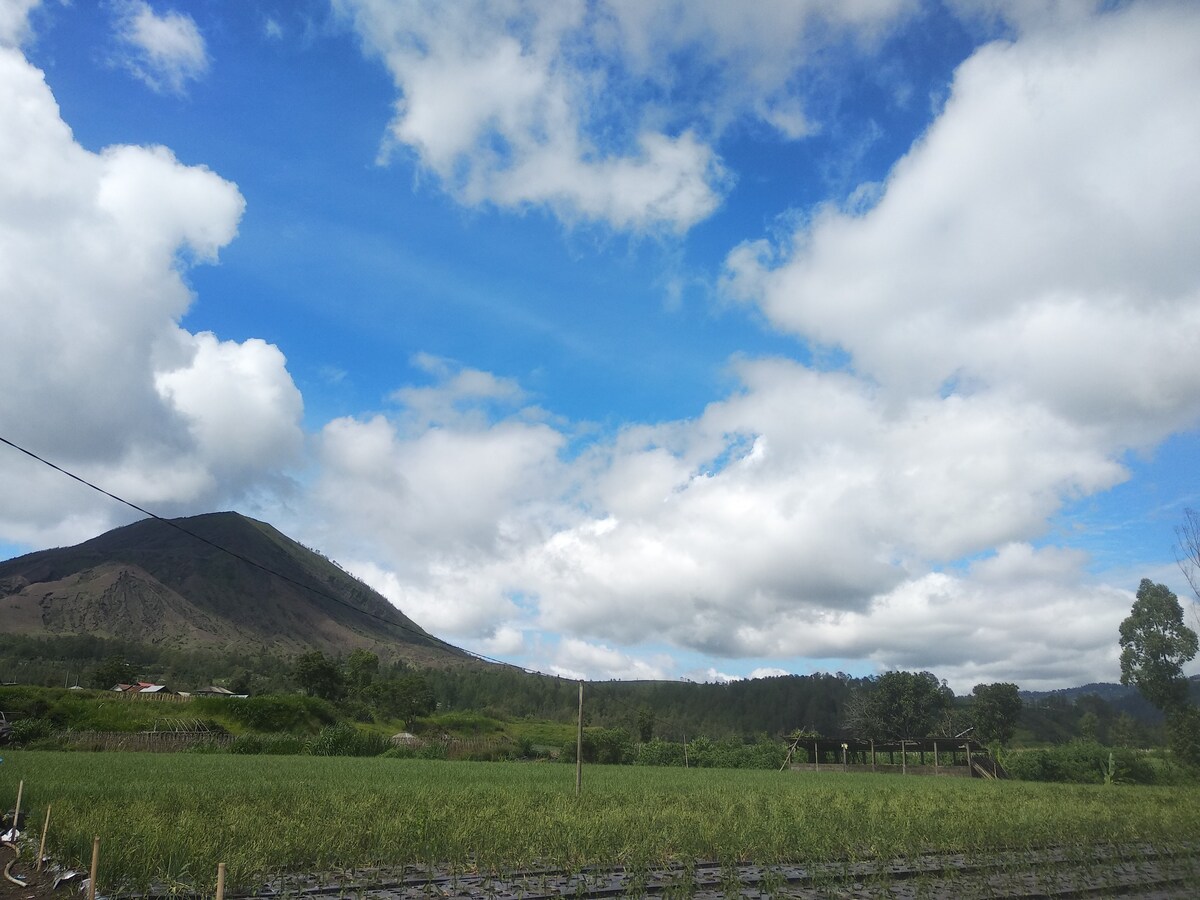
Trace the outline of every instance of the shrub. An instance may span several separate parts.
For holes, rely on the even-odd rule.
[[[14,745],[23,746],[48,737],[53,733],[54,727],[49,720],[41,718],[21,718],[11,723],[11,740]]]
[[[1071,783],[1100,784],[1110,782],[1152,784],[1156,779],[1154,767],[1144,756],[1136,751],[1123,748],[1108,748],[1091,741],[1073,741],[1050,749],[1030,750],[1010,753],[1004,757],[1003,764],[1011,776],[1020,780]]]
[[[193,710],[214,715],[224,716],[254,731],[300,733],[313,731],[316,726],[333,724],[338,719],[334,707],[326,701],[316,698],[297,695],[264,695],[250,698],[199,698],[193,701]]]
[[[306,753],[316,756],[377,756],[387,751],[391,746],[387,738],[377,734],[361,732],[352,725],[345,723],[338,723],[323,728],[320,733],[306,744]]]
[[[669,742],[660,738],[653,738],[652,740],[641,745],[636,760],[636,764],[646,766],[677,766],[682,767],[684,763],[683,744],[675,742]]]
[[[229,752],[233,754],[244,755],[257,755],[263,753],[263,741],[258,735],[243,735],[235,738],[231,743],[229,747]]]

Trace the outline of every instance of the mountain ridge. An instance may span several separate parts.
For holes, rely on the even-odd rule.
[[[359,648],[420,665],[447,665],[474,659],[469,654],[432,636],[373,589],[319,553],[300,544],[268,524],[234,512],[219,512],[172,520],[149,518],[115,529],[73,546],[38,551],[0,563],[0,633],[54,636],[76,634],[122,638],[160,646],[230,650],[291,655],[313,649],[336,654]]]

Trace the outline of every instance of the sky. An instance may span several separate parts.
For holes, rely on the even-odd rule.
[[[493,658],[567,678],[720,680],[785,673],[930,670],[959,692],[1000,680],[1037,690],[1119,679],[1117,632],[1146,576],[1194,600],[1175,563],[1176,528],[1200,501],[1200,6],[1194,3],[1002,0],[591,0],[191,0],[7,0],[0,8],[0,436],[160,516],[232,509],[264,521],[343,564],[438,637]],[[80,542],[140,514],[0,445],[0,558]]]

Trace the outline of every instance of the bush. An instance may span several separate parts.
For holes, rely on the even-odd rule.
[[[258,735],[243,735],[235,738],[231,743],[229,747],[229,752],[233,754],[242,755],[257,755],[263,753],[263,741]]]
[[[624,728],[590,729],[584,733],[582,742],[583,762],[593,764],[632,764],[635,760],[635,751],[630,733]],[[574,763],[576,759],[577,742],[574,740],[564,743],[558,757],[559,761]]]
[[[306,751],[309,755],[320,756],[379,756],[391,748],[389,740],[381,735],[361,732],[352,725],[345,723],[338,723],[322,729],[320,733],[306,744]]]
[[[38,718],[21,718],[11,723],[11,742],[17,746],[24,746],[36,741],[49,737],[55,730],[51,722],[46,719]]]
[[[249,734],[236,737],[229,746],[227,751],[233,754],[256,755],[298,755],[305,752],[305,743],[302,738],[287,734],[270,734],[266,735]]]
[[[329,725],[337,721],[337,715],[333,706],[325,700],[297,695],[263,695],[249,698],[198,698],[192,701],[194,711],[226,717],[254,731],[299,733],[310,732],[319,725]]]
[[[1091,741],[1073,741],[1066,744],[1047,749],[1014,752],[1004,756],[1003,765],[1011,776],[1020,780],[1069,783],[1100,784],[1108,782],[1149,784],[1156,781],[1155,769],[1144,756],[1136,751],[1122,748],[1108,748]]]
[[[682,767],[684,763],[683,744],[675,742],[669,742],[660,738],[653,738],[652,740],[641,745],[635,762],[639,765],[650,766],[677,766]]]

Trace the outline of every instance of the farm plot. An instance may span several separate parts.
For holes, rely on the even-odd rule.
[[[583,896],[617,896],[638,891],[693,895],[741,884],[749,892],[820,890],[820,879],[849,878],[851,884],[923,884],[1061,869],[1067,863],[1020,854],[1062,854],[1085,877],[1109,878],[1112,872],[1140,867],[1163,886],[1195,883],[1195,847],[1200,845],[1200,788],[1054,785],[858,775],[819,778],[797,773],[595,767],[585,770],[583,797],[573,797],[573,768],[551,764],[455,763],[416,760],[28,752],[10,752],[0,770],[0,798],[12,796],[23,778],[31,821],[51,802],[55,813],[47,844],[57,860],[83,867],[89,858],[94,834],[103,841],[99,882],[111,892],[182,889],[211,893],[218,862],[227,863],[231,891],[261,896],[264,884],[291,885],[290,892],[354,882],[356,891],[416,889],[450,896],[463,887],[501,897],[508,888],[528,896],[544,878],[576,879],[566,886]],[[303,873],[326,873],[321,879],[294,881]]]

